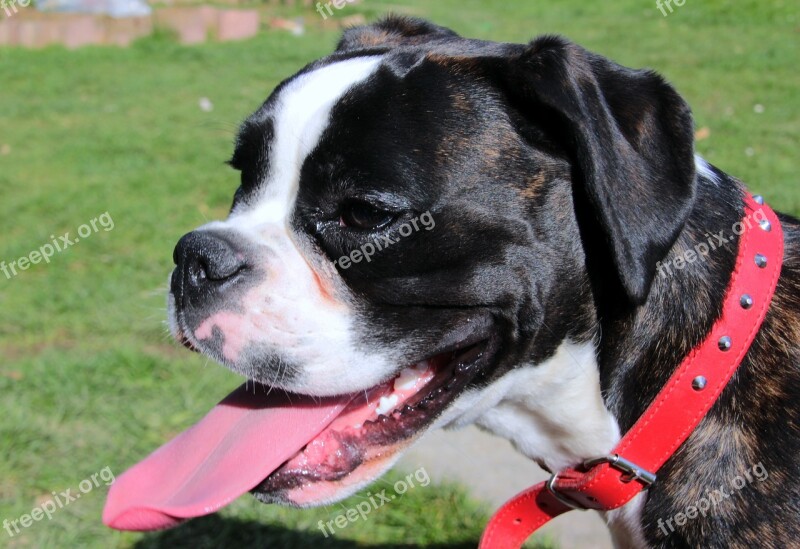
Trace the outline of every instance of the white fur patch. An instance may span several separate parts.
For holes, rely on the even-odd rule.
[[[622,507],[602,514],[604,514],[616,549],[640,549],[648,546],[642,526],[641,519],[643,509],[647,499],[647,491],[643,491],[636,495],[632,500]]]
[[[269,173],[266,181],[260,181],[260,196],[237,205],[227,220],[210,223],[197,229],[234,231],[253,249],[262,280],[238,303],[232,303],[230,310],[218,312],[203,321],[193,334],[198,341],[210,339],[218,332],[223,337],[222,354],[228,366],[251,378],[293,391],[319,396],[349,393],[370,388],[386,380],[399,366],[394,356],[400,349],[376,351],[359,348],[354,339],[354,317],[346,291],[334,268],[321,258],[311,257],[289,225],[298,193],[302,164],[316,146],[329,122],[331,110],[347,91],[370,77],[380,64],[381,56],[351,59],[331,64],[297,77],[280,92],[270,113],[274,127],[274,139],[269,149]],[[301,366],[295,377],[284,383],[285,371],[267,372],[269,380],[258,374],[259,356],[247,356],[249,347],[254,353],[276,350],[287,363]]]
[[[716,185],[720,185],[721,183],[717,176],[712,169],[708,162],[699,155],[695,155],[695,165],[698,175],[711,182]]]
[[[599,374],[594,344],[577,344],[566,340],[553,357],[541,364],[523,366],[505,376],[484,390],[471,392],[461,397],[439,422],[440,426],[464,426],[473,422],[486,430],[511,441],[518,451],[555,471],[581,463],[586,459],[606,455],[616,446],[621,437],[617,421],[606,407],[601,396]],[[616,546],[620,548],[636,548],[646,546],[640,523],[641,510],[646,499],[646,493],[639,496],[623,507],[605,514]]]
[[[271,222],[286,225],[298,191],[302,164],[315,147],[328,124],[331,110],[346,92],[372,75],[383,58],[379,56],[355,58],[329,65],[298,77],[282,90],[272,110],[275,137],[271,148],[269,161],[270,169],[269,180],[262,183],[262,193],[254,207],[244,205],[232,211],[229,222],[237,227],[259,225]]]
[[[615,419],[605,407],[600,391],[599,371],[593,343],[577,344],[566,340],[552,357],[543,364],[522,366],[504,376],[484,390],[471,392],[460,399],[448,414],[455,425],[474,423],[491,432],[509,440],[523,454],[544,464],[553,471],[577,464],[586,459],[606,455],[620,439],[619,428]]]

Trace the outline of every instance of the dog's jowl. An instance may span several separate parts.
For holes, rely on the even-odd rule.
[[[178,241],[169,297],[170,326],[176,339],[246,377],[249,385],[228,397],[201,422],[118,479],[111,492],[104,516],[107,524],[122,529],[153,529],[211,512],[249,490],[261,501],[308,507],[338,501],[381,476],[426,430],[474,423],[510,441],[521,452],[553,472],[609,453],[647,408],[684,358],[705,339],[719,315],[739,254],[746,190],[743,184],[694,155],[692,112],[678,93],[655,72],[627,69],[559,37],[543,37],[524,45],[469,40],[422,20],[392,18],[346,31],[335,52],[286,79],[241,127],[230,164],[242,176],[228,218],[201,226]],[[658,480],[630,503],[605,515],[618,547],[790,547],[800,539],[800,236],[798,220],[781,215],[786,252],[777,289],[763,325],[729,385],[688,439],[658,472]],[[722,488],[734,494],[688,520],[675,520]],[[770,473],[736,490],[734,482],[756,466]],[[724,243],[710,247],[711,235],[724,235]],[[767,230],[758,219],[745,230]]]

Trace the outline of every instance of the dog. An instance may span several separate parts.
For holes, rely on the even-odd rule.
[[[394,17],[346,31],[334,52],[284,81],[241,127],[230,164],[242,176],[228,219],[205,224],[178,241],[169,295],[170,328],[176,339],[249,379],[251,393],[285,395],[288,407],[325,407],[306,430],[296,410],[280,420],[301,431],[296,442],[283,442],[284,433],[256,431],[271,445],[286,446],[282,463],[248,489],[261,501],[304,507],[335,502],[376,480],[415,441],[431,429],[474,425],[511,441],[517,450],[551,472],[607,454],[642,414],[687,354],[703,340],[718,317],[736,260],[739,237],[730,230],[744,215],[744,184],[695,155],[692,111],[674,88],[653,71],[627,69],[557,36],[544,36],[524,45],[472,40],[423,20]],[[800,223],[781,214],[786,250],[782,274],[768,315],[741,366],[707,416],[659,472],[659,481],[621,509],[604,513],[617,547],[790,547],[800,539],[800,281]],[[706,513],[681,523],[669,520],[743,473],[753,482]]]

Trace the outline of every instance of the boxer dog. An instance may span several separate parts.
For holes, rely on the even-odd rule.
[[[545,36],[523,45],[467,39],[422,20],[394,17],[346,31],[335,52],[286,79],[241,127],[230,164],[242,176],[228,219],[206,224],[183,237],[175,249],[168,308],[172,332],[185,346],[208,355],[249,380],[248,390],[227,403],[244,415],[254,400],[273,402],[282,415],[230,428],[223,455],[203,436],[181,447],[193,459],[217,453],[191,481],[215,496],[202,500],[205,513],[250,489],[261,501],[306,507],[338,501],[375,480],[415,441],[432,429],[473,424],[509,440],[522,453],[552,472],[607,453],[639,417],[687,354],[704,339],[718,316],[737,256],[738,237],[730,229],[744,217],[744,185],[695,155],[692,114],[682,97],[655,72],[628,69],[557,36]],[[800,538],[800,225],[790,216],[782,216],[787,256],[770,312],[743,364],[705,419],[659,473],[659,482],[622,508],[605,515],[618,547],[790,547]],[[682,525],[669,520],[721,488],[730,495]],[[168,474],[183,475],[177,453],[157,465]],[[729,483],[746,472],[751,482],[733,495]],[[691,260],[687,251],[706,249]]]

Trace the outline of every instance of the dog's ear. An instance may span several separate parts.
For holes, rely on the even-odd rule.
[[[444,27],[438,26],[421,19],[391,15],[373,24],[350,28],[344,32],[336,50],[338,52],[369,48],[390,47],[421,44],[437,39],[458,38],[456,33]]]
[[[674,244],[693,206],[695,193],[695,173],[693,123],[689,107],[673,88],[653,72],[627,69],[558,37],[543,37],[531,43],[519,56],[509,59],[510,65],[502,72],[510,77],[505,86],[524,116],[547,121],[569,156],[573,167],[573,189],[581,232],[605,249],[591,252],[611,255],[609,262],[632,303],[641,304],[646,300],[659,262]]]

